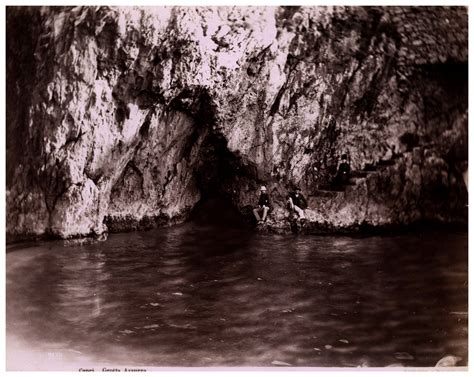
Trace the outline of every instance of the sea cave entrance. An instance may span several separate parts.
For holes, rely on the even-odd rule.
[[[198,223],[221,226],[246,227],[252,221],[247,207],[240,202],[240,190],[254,178],[251,170],[243,164],[241,158],[228,150],[226,138],[218,133],[210,132],[204,140],[200,150],[200,157],[194,172],[198,188],[201,194],[201,199],[195,206],[190,215],[190,220]]]

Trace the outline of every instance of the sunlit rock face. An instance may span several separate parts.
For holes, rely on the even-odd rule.
[[[7,8],[7,234],[14,236],[50,234],[64,238],[168,225],[185,219],[200,198],[224,196],[245,214],[256,203],[259,184],[266,184],[273,201],[272,228],[286,229],[285,196],[292,185],[299,185],[311,203],[307,213],[312,229],[322,227],[338,229],[369,225],[409,224],[418,220],[463,221],[467,192],[462,178],[467,166],[467,9],[460,7],[434,8],[288,7],[59,7],[51,8]],[[376,166],[375,171],[359,177],[341,193],[324,193],[318,189],[330,182],[342,153],[349,154],[352,170],[361,170],[368,165]]]

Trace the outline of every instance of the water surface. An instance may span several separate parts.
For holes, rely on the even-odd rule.
[[[412,367],[433,367],[441,357],[449,354],[461,357],[460,365],[467,365],[467,291],[467,233],[445,232],[428,232],[382,237],[306,236],[257,234],[241,227],[221,227],[215,224],[201,225],[189,223],[180,226],[143,232],[111,235],[107,241],[89,245],[65,246],[63,242],[46,242],[25,247],[8,247],[6,261],[7,289],[7,369],[76,369],[78,365],[177,366],[257,366],[270,367],[285,363],[295,366],[316,367],[340,367],[401,365]]]

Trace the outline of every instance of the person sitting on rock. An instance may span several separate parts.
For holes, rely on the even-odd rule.
[[[260,191],[261,189],[261,192],[258,203],[258,207],[253,210],[253,213],[259,225],[266,221],[267,216],[270,209],[270,201],[268,193],[267,195],[267,190],[265,186],[261,186]],[[260,213],[262,213],[262,215],[260,218]]]
[[[292,213],[296,213],[298,217],[298,219],[303,220],[305,220],[305,216],[304,211],[307,207],[307,202],[303,195],[302,196],[301,190],[298,186],[293,193],[292,191],[288,196],[288,201],[289,207],[292,212]]]
[[[344,154],[341,157],[341,162],[339,165],[337,173],[332,183],[333,188],[338,189],[345,185],[349,182],[350,176],[350,166],[347,160],[347,156],[348,155]]]

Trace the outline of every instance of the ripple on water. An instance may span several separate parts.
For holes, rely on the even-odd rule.
[[[367,238],[265,235],[187,224],[180,227],[110,236],[108,240],[97,244],[65,247],[60,243],[45,243],[23,249],[16,249],[7,254],[7,342],[17,338],[19,346],[8,346],[9,363],[25,349],[46,350],[54,346],[76,350],[86,359],[122,363],[126,354],[128,365],[180,366],[275,366],[274,361],[299,366],[386,366],[397,362],[396,355],[410,354],[413,358],[400,361],[411,366],[432,366],[448,352],[467,361],[467,236],[447,233],[427,236],[367,237]]]

